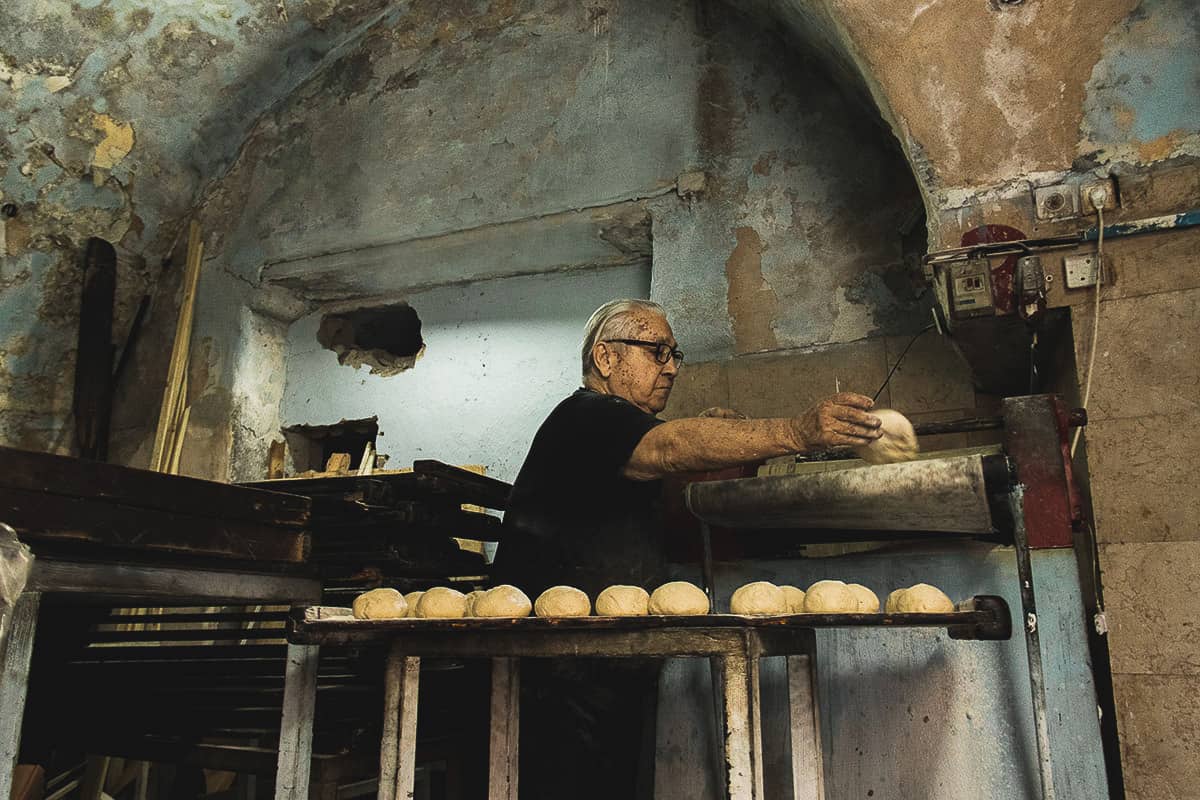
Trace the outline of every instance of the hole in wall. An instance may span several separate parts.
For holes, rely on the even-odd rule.
[[[387,377],[411,368],[423,354],[425,346],[421,334],[421,321],[415,310],[406,303],[360,309],[323,316],[317,334],[318,343],[336,353],[340,364],[356,367],[368,366],[371,373]]]
[[[335,424],[325,425],[295,425],[282,428],[292,460],[294,473],[309,471],[324,471],[334,453],[344,453],[350,455],[349,470],[358,470],[366,447],[369,442],[374,450],[379,431],[376,416],[364,419],[342,420]]]

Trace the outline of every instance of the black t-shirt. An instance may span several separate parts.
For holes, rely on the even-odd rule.
[[[540,427],[511,492],[493,572],[498,581],[512,583],[534,598],[551,585],[565,584],[581,588],[594,600],[599,591],[612,584],[632,584],[652,590],[664,579],[660,481],[632,481],[621,473],[644,434],[663,421],[618,397],[582,388],[560,403]]]

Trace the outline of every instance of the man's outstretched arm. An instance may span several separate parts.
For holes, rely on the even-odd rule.
[[[799,417],[746,420],[713,418],[692,418],[669,421],[655,427],[644,436],[635,449],[624,469],[625,477],[635,480],[653,480],[674,473],[719,469],[783,455],[866,444],[880,437],[880,420],[868,412],[874,406],[871,398],[851,393],[839,393],[822,401]]]

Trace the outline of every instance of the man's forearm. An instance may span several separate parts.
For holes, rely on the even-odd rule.
[[[719,469],[806,450],[806,444],[794,429],[792,420],[784,418],[744,420],[703,418],[688,418],[663,423],[646,434],[636,448],[625,469],[625,475],[635,480],[652,480],[673,473]]]

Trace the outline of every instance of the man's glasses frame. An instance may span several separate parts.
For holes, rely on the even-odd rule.
[[[673,359],[676,367],[680,366],[684,360],[684,353],[678,349],[664,343],[634,339],[618,338],[603,340],[605,342],[613,342],[639,346],[653,349],[656,362],[661,365],[665,365]]]

